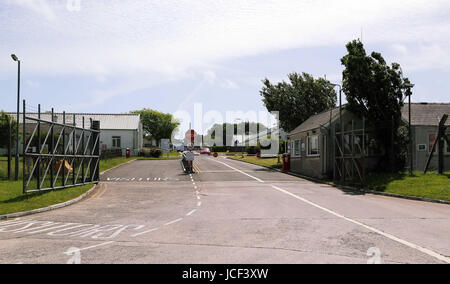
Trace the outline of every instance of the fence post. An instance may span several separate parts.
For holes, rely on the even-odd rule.
[[[23,193],[26,194],[26,172],[25,168],[26,160],[26,152],[25,154],[26,148],[26,102],[27,101],[23,100],[23,126],[22,124],[23,130],[23,145],[22,156],[23,154],[22,160],[23,158],[22,165],[22,171],[23,181]],[[19,119],[21,118],[17,117],[17,126],[19,129]],[[18,169],[18,165],[16,165],[16,169]],[[17,135],[17,139],[19,139],[19,138]],[[17,144],[18,146],[18,141]],[[17,173],[18,175],[18,170]]]
[[[72,146],[73,155],[72,176],[72,184],[75,185],[76,183],[76,173],[75,175],[76,169],[76,154],[77,156],[76,147],[76,117],[74,113],[73,115],[73,134],[72,141],[73,139]]]
[[[38,134],[38,138],[37,136],[38,142],[38,147],[37,152],[40,154],[42,152],[41,147],[42,149],[41,140],[41,126],[40,128],[41,123],[40,118],[41,120],[41,106],[42,105],[38,104],[38,126],[37,124],[38,130],[37,129]],[[41,166],[40,167],[41,161],[41,157],[39,157],[36,159],[37,165],[37,178],[36,176],[37,184],[37,188],[40,189],[41,187],[41,170],[40,172]],[[33,137],[29,138],[32,139],[33,139]],[[43,163],[44,165],[46,164],[44,163]]]
[[[62,149],[63,153],[62,172],[62,186],[65,187],[65,178],[66,154],[66,131],[65,133],[66,122],[65,111],[63,111],[63,132],[62,130],[63,139],[62,137],[63,143],[63,147]]]
[[[11,119],[9,115],[6,115],[6,118],[8,126],[8,156],[7,160],[8,164],[8,180],[12,179],[11,178],[11,168],[12,152],[11,150],[12,146],[12,123]]]
[[[100,121],[94,120],[96,121],[92,121],[91,125],[91,129],[96,131],[92,133],[93,137],[91,144],[92,146],[91,151],[92,149],[91,155],[93,156],[97,156],[95,159],[94,157],[95,163],[91,163],[91,167],[90,171],[91,175],[91,182],[97,182],[99,181],[99,177],[100,157],[99,158],[100,150]]]
[[[85,173],[84,164],[85,166],[84,157],[85,151],[84,153],[85,147],[85,141],[84,136],[85,136],[84,132],[85,126],[85,118],[83,115],[82,120],[82,128],[81,145],[81,156],[82,154],[83,158],[81,158],[81,176],[82,184],[86,183],[85,182],[84,177]]]
[[[52,107],[51,112],[51,134],[50,132],[51,138],[51,147],[49,147],[50,152],[52,156],[51,155],[50,164],[50,175],[51,179],[50,182],[50,186],[53,190],[54,188],[54,159],[55,155],[54,134],[54,125],[55,127],[54,120],[54,110]]]

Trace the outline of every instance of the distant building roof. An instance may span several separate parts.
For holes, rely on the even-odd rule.
[[[103,130],[135,130],[140,128],[140,114],[105,114],[83,113],[66,113],[66,124],[73,124],[73,117],[75,114],[75,120],[76,126],[80,127],[82,126],[83,116],[85,120],[85,128],[90,128],[90,119],[100,121],[100,128]],[[63,113],[55,113],[55,122],[62,123],[63,121]],[[51,121],[51,113],[41,113],[41,119],[48,121]],[[39,114],[35,113],[26,113],[27,117],[37,118]],[[15,119],[17,115],[14,113],[7,113]],[[20,122],[22,122],[24,117],[20,113]]]
[[[443,115],[446,114],[450,115],[450,103],[411,103],[411,125],[428,126],[437,126],[439,123]],[[402,117],[405,121],[409,121],[409,107],[406,102],[402,110]],[[450,117],[445,124],[450,127]]]
[[[293,134],[304,132],[318,128],[329,123],[330,119],[330,114],[331,112],[331,117],[332,119],[338,115],[339,113],[339,107],[336,107],[336,108],[314,115],[310,117],[296,128],[292,131],[290,132],[291,136]]]

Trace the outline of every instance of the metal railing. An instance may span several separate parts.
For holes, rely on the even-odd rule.
[[[72,123],[68,122],[65,112],[62,115],[56,116],[53,110],[49,113],[41,113],[40,104],[38,107],[38,112],[33,114],[26,114],[26,103],[24,99],[23,104],[22,124],[23,130],[23,192],[28,193],[51,190],[62,189],[87,184],[98,183],[99,179],[100,141],[100,122],[90,120],[90,128],[85,128],[85,120],[83,116],[81,127],[76,125],[76,118],[74,114],[72,118]],[[58,123],[57,119],[62,116],[62,123]],[[50,119],[42,119],[43,115],[47,117],[51,115]]]

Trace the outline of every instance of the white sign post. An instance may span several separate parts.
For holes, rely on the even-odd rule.
[[[168,139],[161,139],[161,148],[164,154],[165,153],[169,153],[170,151],[170,140]]]

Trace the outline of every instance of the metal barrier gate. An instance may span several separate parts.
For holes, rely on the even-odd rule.
[[[344,183],[348,183],[361,185],[365,184],[366,167],[365,163],[366,151],[366,130],[365,126],[366,122],[364,117],[361,129],[355,129],[354,120],[351,121],[351,129],[346,131],[341,129],[335,129],[334,142],[333,141],[334,151],[334,180]]]
[[[76,115],[71,115],[72,123],[68,122],[65,112],[61,115],[56,116],[53,110],[49,113],[41,113],[39,104],[37,113],[26,114],[26,103],[24,99],[22,120],[23,134],[23,193],[27,193],[67,188],[87,184],[98,183],[99,177],[100,143],[100,121],[89,120],[90,128],[85,128],[85,119],[82,117],[81,127],[77,126]],[[62,123],[57,122],[58,118],[62,118]]]

